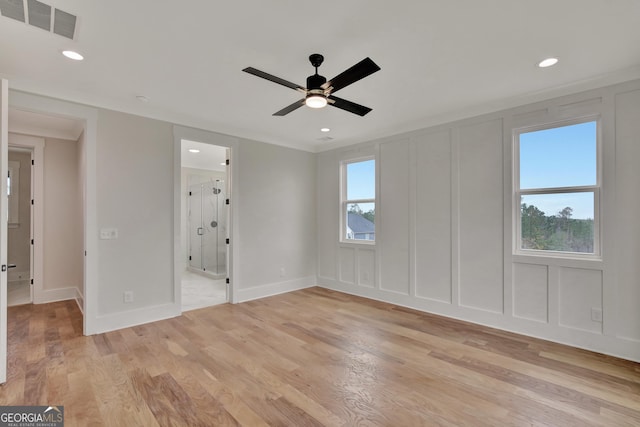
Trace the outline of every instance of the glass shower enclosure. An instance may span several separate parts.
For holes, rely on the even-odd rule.
[[[222,278],[226,276],[226,208],[225,204],[226,196],[225,181],[217,180],[204,183],[194,184],[189,187],[189,225],[189,267],[206,273],[217,278]]]

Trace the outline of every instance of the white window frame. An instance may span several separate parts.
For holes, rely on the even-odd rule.
[[[376,156],[375,155],[350,159],[341,161],[340,166],[340,180],[341,184],[340,201],[340,242],[367,245],[375,245],[376,240],[371,240],[347,238],[347,207],[351,204],[356,204],[373,203],[377,211],[377,206],[376,197],[369,199],[347,199],[347,168],[349,164],[358,163],[373,160],[376,168],[377,168],[377,164]],[[377,195],[377,174],[374,174],[374,184],[375,192]],[[374,222],[374,234],[376,231],[375,220]]]
[[[601,259],[601,227],[602,221],[600,204],[602,189],[602,125],[600,115],[591,115],[583,117],[518,128],[513,130],[513,210],[514,226],[513,252],[517,255],[540,256],[560,258],[595,259]],[[589,186],[578,186],[537,188],[524,190],[520,189],[520,135],[532,132],[569,126],[589,122],[596,122],[596,184]],[[581,192],[593,193],[594,199],[594,253],[528,249],[522,249],[522,234],[521,197],[529,195],[563,194],[572,193],[583,193]]]

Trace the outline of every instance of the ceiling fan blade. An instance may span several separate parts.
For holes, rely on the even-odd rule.
[[[321,88],[325,89],[332,87],[331,93],[334,93],[339,90],[363,78],[380,70],[380,67],[367,57],[355,65],[323,84]]]
[[[328,98],[330,105],[358,115],[363,116],[372,111],[372,109],[331,95]]]
[[[305,100],[303,99],[298,101],[297,101],[292,104],[273,114],[273,116],[283,116],[305,105]]]
[[[262,71],[256,69],[252,67],[247,67],[241,71],[243,71],[248,73],[262,78],[284,86],[288,87],[292,89],[301,91],[304,93],[306,92],[305,88],[301,87],[301,86],[285,80]]]

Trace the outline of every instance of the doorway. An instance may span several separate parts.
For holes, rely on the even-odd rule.
[[[7,187],[9,195],[8,238],[8,288],[13,296],[7,300],[9,306],[28,303],[38,304],[61,300],[76,300],[80,308],[84,310],[84,257],[83,251],[84,229],[84,168],[80,154],[85,144],[84,123],[79,120],[12,108],[8,115],[9,129],[8,138],[10,167]]]
[[[8,174],[7,178],[8,212],[7,249],[8,264],[7,305],[12,306],[33,303],[33,249],[31,243],[33,236],[33,206],[30,202],[33,198],[32,187],[32,171],[33,149],[9,145],[8,154]]]
[[[181,310],[186,311],[229,302],[229,296],[227,280],[228,264],[229,213],[228,204],[229,184],[227,163],[230,148],[183,139],[181,143],[181,176],[180,180],[182,212],[181,216],[182,262],[180,277],[181,291]]]

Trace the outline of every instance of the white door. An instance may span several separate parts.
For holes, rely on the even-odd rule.
[[[7,185],[8,163],[8,81],[3,78],[0,82],[0,264],[1,268],[0,275],[0,383],[5,383],[7,376],[7,234],[8,206]]]

